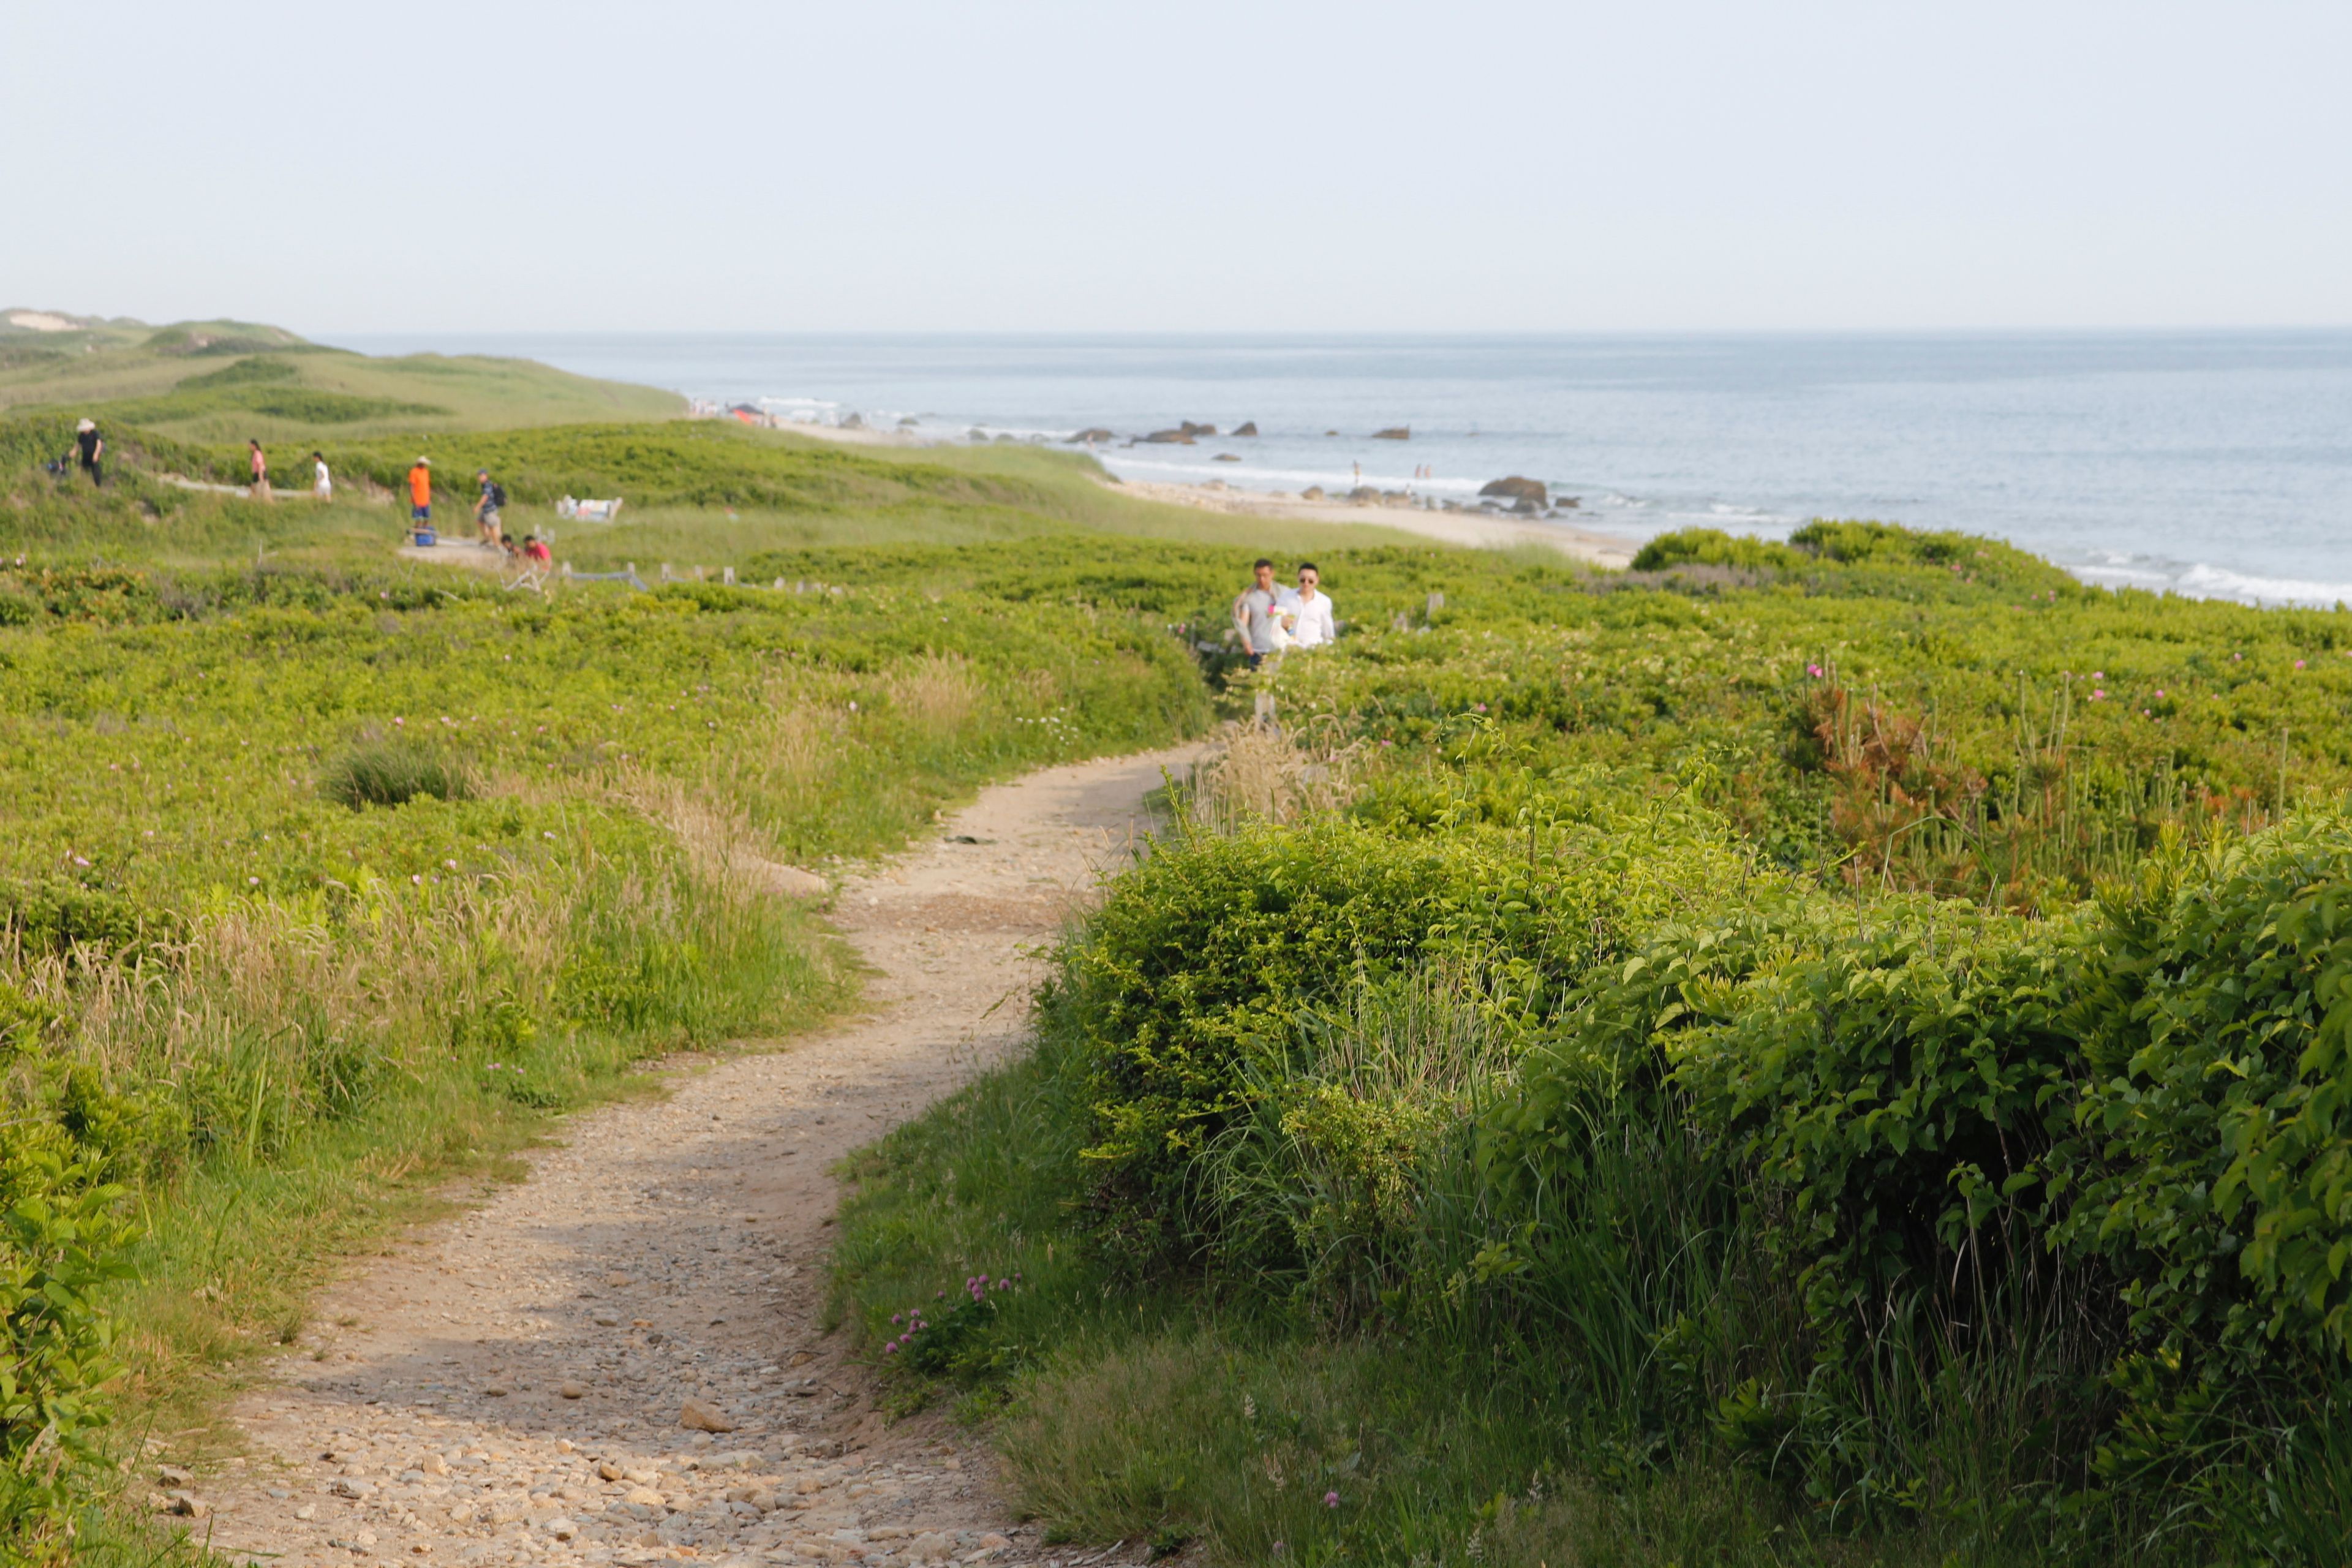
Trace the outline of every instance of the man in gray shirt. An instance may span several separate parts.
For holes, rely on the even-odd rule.
[[[1237,596],[1232,611],[1250,668],[1255,668],[1276,647],[1274,622],[1280,601],[1274,584],[1274,563],[1262,557],[1254,565],[1255,585]]]

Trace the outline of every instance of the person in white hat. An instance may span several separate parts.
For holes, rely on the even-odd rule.
[[[79,421],[76,437],[79,466],[89,474],[94,486],[102,486],[101,460],[104,453],[104,442],[93,420],[84,417]]]

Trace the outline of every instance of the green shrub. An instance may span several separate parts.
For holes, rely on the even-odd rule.
[[[2352,1086],[2352,822],[2331,813],[2194,856],[2173,847],[2102,900],[2103,929],[2066,1019],[2082,1049],[2072,1136],[2051,1157],[2066,1211],[2058,1237],[2067,1247],[2103,1258],[2124,1276],[2133,1327],[2149,1347],[2208,1377],[2343,1368],[2352,1341],[2352,1121],[2344,1099]]]
[[[320,791],[329,799],[355,809],[369,805],[399,805],[422,796],[447,802],[471,798],[474,789],[470,775],[463,765],[436,747],[411,742],[383,742],[354,746],[331,763],[321,777]]]
[[[1716,529],[1690,528],[1657,535],[1643,544],[1630,564],[1635,572],[1657,572],[1685,565],[1716,565],[1759,571],[1790,570],[1804,565],[1806,555],[1783,544],[1746,535],[1734,536]]]
[[[123,1190],[97,1183],[93,1170],[50,1157],[37,1163],[39,1182],[15,1195],[0,1219],[0,1544],[10,1563],[61,1563],[71,1559],[78,1516],[89,1500],[106,1459],[95,1441],[109,1416],[100,1394],[119,1372],[111,1352],[113,1326],[95,1298],[105,1282],[127,1277],[124,1257],[133,1228],[114,1213]]]
[[[1549,1016],[1572,982],[1666,901],[1735,872],[1707,818],[1660,814],[1590,823],[1562,801],[1563,821],[1531,821],[1524,832],[1403,837],[1348,821],[1321,821],[1294,831],[1261,826],[1225,838],[1199,833],[1164,846],[1116,885],[1043,999],[1044,1027],[1060,1035],[1091,1123],[1087,1151],[1103,1235],[1162,1259],[1182,1247],[1208,1247],[1220,1217],[1199,1209],[1198,1159],[1252,1101],[1251,1079],[1289,1052],[1302,1025],[1341,1007],[1354,989],[1444,961],[1480,973],[1485,1005],[1528,1025]]]

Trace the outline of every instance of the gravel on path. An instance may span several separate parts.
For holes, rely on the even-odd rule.
[[[1056,767],[987,791],[928,844],[840,889],[833,918],[878,973],[865,1015],[775,1053],[667,1063],[668,1097],[583,1113],[530,1160],[530,1175],[326,1291],[308,1333],[233,1407],[249,1451],[205,1478],[165,1477],[194,1531],[230,1558],[296,1565],[380,1559],[428,1563],[564,1565],[690,1559],[725,1563],[1099,1563],[1139,1553],[1045,1547],[1001,1501],[985,1447],[938,1418],[885,1423],[866,1373],[822,1327],[830,1227],[840,1195],[827,1165],[944,1095],[1022,1043],[1044,944],[1148,826],[1144,798],[1192,754],[1172,752]]]

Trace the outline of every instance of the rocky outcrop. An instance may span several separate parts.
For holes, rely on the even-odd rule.
[[[1141,442],[1151,444],[1172,444],[1195,445],[1194,435],[1187,428],[1156,430],[1139,438]]]
[[[1087,444],[1107,443],[1116,439],[1114,431],[1104,427],[1090,427],[1079,431],[1067,438],[1068,444]]]
[[[1326,499],[1326,491],[1319,486],[1308,486],[1301,493],[1301,499],[1307,500],[1320,500]]]
[[[1382,492],[1376,487],[1360,485],[1349,491],[1345,499],[1353,504],[1377,504],[1382,500]]]
[[[1477,493],[1482,497],[1504,499],[1520,506],[1539,509],[1548,503],[1548,488],[1540,481],[1518,476],[1510,476],[1491,481],[1482,487]]]
[[[1231,463],[1242,460],[1236,454],[1221,452],[1214,455],[1213,461]]]
[[[1259,433],[1254,420],[1244,422],[1232,430],[1231,435],[1236,437],[1256,437]]]
[[[1402,441],[1409,440],[1411,437],[1409,426],[1394,426],[1377,430],[1371,435],[1373,439]]]
[[[1211,424],[1182,421],[1180,426],[1182,434],[1192,437],[1213,437],[1218,434],[1216,427]]]

